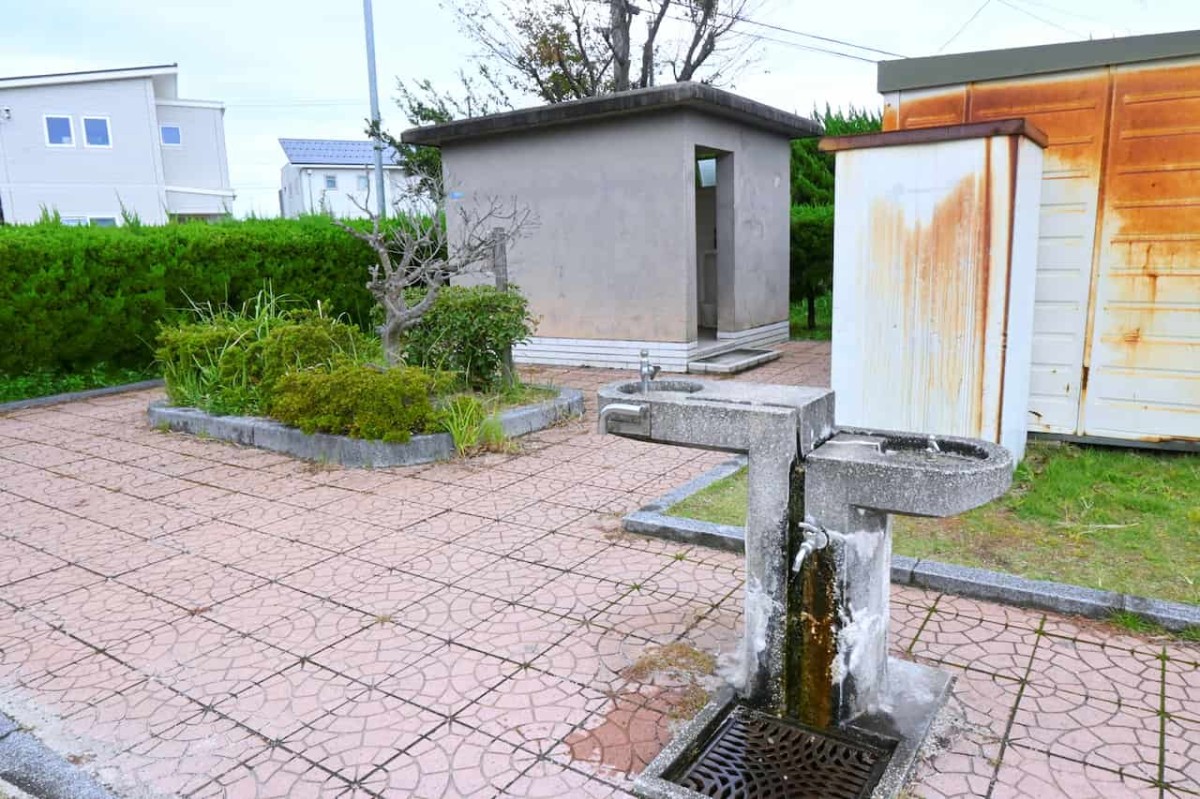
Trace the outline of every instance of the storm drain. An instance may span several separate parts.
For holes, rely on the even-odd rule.
[[[892,748],[838,735],[832,735],[738,707],[729,716],[697,760],[674,782],[703,796],[721,799],[851,799],[869,796],[887,765]]]

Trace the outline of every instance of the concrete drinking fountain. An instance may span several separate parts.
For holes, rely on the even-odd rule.
[[[737,665],[727,676],[729,683],[674,739],[635,781],[635,793],[654,799],[895,796],[907,778],[935,716],[949,695],[952,677],[938,670],[887,656],[892,514],[950,517],[1003,495],[1011,483],[1012,459],[1005,449],[983,441],[948,437],[834,428],[834,392],[817,388],[694,380],[652,380],[643,368],[643,380],[610,384],[599,391],[599,431],[647,441],[747,454],[750,474],[745,543],[746,571],[744,633]]]

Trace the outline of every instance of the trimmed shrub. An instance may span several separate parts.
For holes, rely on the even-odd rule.
[[[790,300],[794,302],[805,301],[808,309],[808,328],[815,327],[815,299],[831,289],[833,274],[834,209],[832,205],[814,205],[810,206],[792,206],[791,211],[790,244]]]
[[[306,433],[319,432],[400,443],[408,441],[413,433],[430,431],[437,423],[432,397],[445,389],[445,378],[416,367],[401,366],[384,369],[363,365],[344,365],[329,371],[295,371],[285,374],[277,383],[269,408],[271,416]]]
[[[529,312],[526,298],[516,290],[501,292],[490,286],[480,285],[471,287],[449,286],[442,289],[437,299],[419,323],[407,332],[405,343],[405,359],[410,363],[433,369],[458,373],[470,388],[480,390],[495,389],[503,380],[503,355],[511,346],[527,339],[533,331],[534,321]]]
[[[374,258],[370,249],[322,216],[295,220],[283,219],[110,228],[70,227],[52,223],[0,228],[0,374],[22,374],[42,370],[78,372],[97,364],[143,367],[150,362],[159,323],[178,321],[192,303],[240,306],[269,283],[281,295],[289,295],[345,313],[353,323],[365,327],[375,302],[365,287]]]

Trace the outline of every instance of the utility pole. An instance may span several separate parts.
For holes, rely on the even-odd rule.
[[[383,146],[376,73],[372,0],[363,0],[363,11],[364,15],[371,117],[374,130],[374,164],[378,215],[381,219],[387,216],[387,207],[385,193],[385,184],[383,168]]]

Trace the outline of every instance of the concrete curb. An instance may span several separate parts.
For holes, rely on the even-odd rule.
[[[69,402],[156,388],[161,388],[164,384],[163,379],[153,379],[117,386],[112,386],[33,398],[0,404],[0,414],[15,411],[48,406]]]
[[[22,730],[4,714],[0,713],[0,788],[10,784],[28,795],[42,799],[114,799],[113,795],[82,770],[59,756],[30,734]]]
[[[738,456],[714,468],[683,485],[659,497],[640,509],[624,517],[623,526],[626,531],[687,543],[692,543],[740,553],[744,547],[744,528],[667,515],[666,511],[676,503],[702,490],[717,481],[735,473],[747,464],[746,456]]]
[[[452,458],[455,454],[453,441],[448,432],[414,436],[406,443],[391,443],[318,433],[309,434],[264,417],[214,416],[197,409],[172,407],[160,401],[150,404],[147,413],[150,424],[156,427],[165,426],[172,431],[205,436],[291,455],[302,459],[359,468],[377,468],[421,464]],[[500,416],[505,435],[515,437],[548,427],[565,418],[582,415],[584,398],[580,391],[565,388],[559,390],[559,396],[549,401],[504,411]]]
[[[891,570],[891,582],[977,599],[1102,620],[1117,612],[1129,612],[1171,631],[1200,626],[1200,606],[1160,600],[1049,581],[1031,580],[1002,572],[893,555]],[[738,458],[720,465],[623,518],[623,527],[629,532],[738,552],[744,551],[744,528],[720,525],[664,514],[666,509],[739,469],[745,464],[745,458]]]

